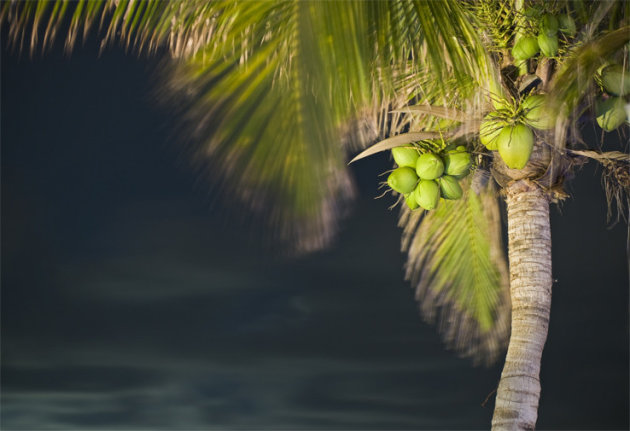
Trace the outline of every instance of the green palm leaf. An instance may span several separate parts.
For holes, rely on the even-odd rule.
[[[496,192],[491,182],[478,169],[473,180],[474,187],[469,187],[463,198],[456,201],[442,201],[436,210],[426,212],[403,210],[399,224],[403,228],[402,249],[407,252],[406,275],[416,290],[416,298],[420,304],[420,309],[427,322],[436,322],[448,346],[478,362],[493,363],[508,341],[510,308],[508,275],[501,237],[501,226]]]
[[[308,250],[325,246],[336,230],[336,217],[343,204],[352,196],[353,187],[346,168],[344,148],[339,143],[338,116],[352,107],[347,104],[334,106],[328,93],[334,89],[332,76],[326,74],[326,62],[331,60],[323,58],[315,30],[321,23],[315,22],[319,12],[314,11],[315,3],[292,2],[224,2],[216,18],[215,43],[203,49],[172,71],[169,79],[175,91],[169,96],[192,95],[189,103],[183,107],[198,146],[195,151],[197,158],[221,184],[225,192],[237,197],[253,209],[263,211],[282,238],[292,241],[298,250]]]

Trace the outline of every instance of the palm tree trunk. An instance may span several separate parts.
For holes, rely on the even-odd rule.
[[[551,269],[551,239],[549,217],[549,201],[544,191],[535,184],[527,180],[519,180],[506,187],[507,199],[510,279],[510,287],[512,306],[511,335],[506,360],[497,392],[494,415],[492,425],[492,430],[531,430],[535,428],[540,391],[539,371],[543,347],[547,336],[550,310],[552,278]]]

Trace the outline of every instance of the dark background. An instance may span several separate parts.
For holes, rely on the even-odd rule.
[[[124,54],[122,49],[111,48],[98,57],[94,43],[66,58],[57,51],[31,59],[5,51],[1,52],[2,230],[2,429],[361,429],[489,429],[493,401],[482,407],[483,400],[496,388],[502,363],[485,370],[445,350],[434,328],[421,322],[410,287],[404,282],[395,213],[387,211],[390,199],[374,200],[379,173],[389,168],[387,157],[380,156],[353,165],[361,194],[333,247],[298,259],[271,254],[258,225],[241,221],[248,219],[241,210],[221,200],[190,168],[171,132],[177,123],[170,113],[156,104],[154,72],[161,63]],[[543,358],[538,429],[628,429],[628,273],[625,223],[609,229],[600,177],[594,166],[587,166],[569,188],[573,197],[552,210],[554,285],[550,332]]]

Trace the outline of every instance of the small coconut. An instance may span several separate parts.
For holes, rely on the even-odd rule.
[[[562,14],[558,16],[558,24],[559,31],[569,36],[574,36],[576,33],[576,26],[575,22],[571,16],[567,14]]]
[[[416,172],[419,177],[424,180],[432,180],[437,178],[441,176],[444,171],[444,164],[440,157],[435,154],[431,153],[424,153],[418,158],[416,166]]]
[[[497,143],[496,139],[504,125],[504,121],[499,118],[495,113],[491,113],[485,116],[480,126],[480,133],[479,131],[480,142],[488,149],[493,151],[497,149]]]
[[[553,15],[548,13],[543,15],[541,22],[540,29],[541,27],[541,33],[544,33],[548,35],[555,35],[559,28],[559,20]]]
[[[602,83],[606,91],[612,95],[623,96],[630,94],[630,70],[624,70],[622,66],[618,64],[614,64],[608,66],[603,69],[601,74],[602,78]]]
[[[413,192],[404,195],[405,201],[410,210],[414,210],[418,208],[419,206],[415,198],[415,196]]]
[[[416,188],[413,193],[416,200],[419,206],[427,210],[431,210],[437,207],[439,201],[440,195],[440,188],[436,181],[432,180],[421,180]]]
[[[616,129],[623,124],[626,120],[627,115],[623,98],[619,97],[612,97],[605,100],[599,100],[596,104],[596,118],[597,122],[602,129],[608,132],[610,132]]]
[[[412,168],[406,167],[399,167],[392,172],[388,177],[387,181],[390,188],[400,193],[404,194],[413,191],[418,180],[416,173]]]
[[[551,35],[544,32],[542,32],[538,35],[537,40],[541,53],[546,57],[553,57],[557,55],[558,49],[558,38],[555,33]]]
[[[447,152],[443,157],[444,161],[444,173],[448,175],[455,176],[461,175],[467,171],[471,165],[471,158],[470,153],[465,151],[455,150]]]
[[[527,124],[537,129],[546,130],[552,128],[554,125],[554,118],[550,115],[548,113],[545,106],[546,100],[546,96],[541,94],[531,94],[522,102],[521,107],[525,115],[525,120]]]
[[[443,175],[438,181],[440,186],[441,195],[444,199],[455,200],[460,199],[463,193],[462,189],[459,183],[455,177],[447,175]]]
[[[527,36],[519,39],[515,44],[512,49],[512,56],[518,61],[523,61],[528,59],[535,55],[539,52],[539,48],[538,43],[536,38],[531,36]]]
[[[522,169],[526,165],[530,158],[534,142],[534,134],[530,128],[523,124],[518,124],[505,127],[501,132],[498,138],[498,150],[501,157],[508,167],[512,169]]]
[[[393,157],[395,161],[399,167],[408,167],[415,168],[417,160],[419,156],[418,152],[415,148],[409,147],[396,147],[391,150]]]

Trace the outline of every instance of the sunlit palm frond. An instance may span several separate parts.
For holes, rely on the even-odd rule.
[[[224,2],[216,19],[214,43],[174,69],[168,80],[179,105],[183,93],[193,97],[183,107],[193,139],[200,144],[196,151],[197,158],[226,191],[254,209],[265,213],[275,228],[300,251],[322,247],[329,242],[337,227],[337,217],[354,192],[345,164],[345,153],[340,141],[337,114],[350,106],[332,106],[336,99],[329,96],[335,76],[327,70],[315,30],[321,23],[316,22],[315,3],[292,2]]]
[[[152,0],[35,0],[31,1],[13,1],[3,2],[0,12],[0,23],[9,25],[9,43],[21,50],[29,49],[32,54],[38,49],[47,50],[59,34],[64,39],[66,51],[71,51],[79,40],[85,40],[90,32],[96,28],[104,32],[101,42],[102,47],[109,43],[118,42],[139,52],[153,52],[161,47],[167,46],[172,54],[177,57],[192,55],[207,45],[214,31],[217,8],[214,2],[202,0],[172,1]]]
[[[454,349],[464,356],[472,357],[475,361],[492,364],[506,344],[509,333],[509,285],[501,235],[501,225],[496,190],[480,169],[475,174],[472,185],[461,200],[441,202],[437,209],[426,213],[403,210],[399,224],[403,229],[402,248],[407,251],[406,275],[416,290],[416,297],[423,315],[429,322],[437,321],[439,329],[449,347]]]

